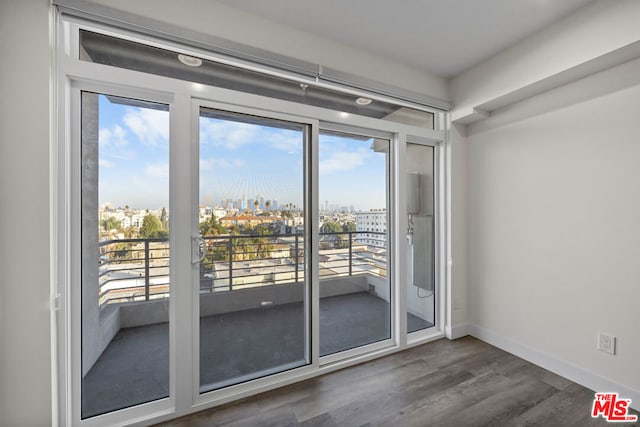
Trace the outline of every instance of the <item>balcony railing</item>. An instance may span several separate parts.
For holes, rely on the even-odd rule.
[[[304,237],[299,234],[279,234],[275,235],[227,235],[204,237],[207,253],[200,265],[200,293],[229,291],[259,286],[297,283],[304,280]],[[132,301],[145,301],[169,296],[170,277],[169,270],[169,239],[125,239],[100,241],[99,294],[99,305]],[[377,232],[353,232],[320,233],[319,250],[320,279],[365,274],[386,277],[387,267],[386,234]]]

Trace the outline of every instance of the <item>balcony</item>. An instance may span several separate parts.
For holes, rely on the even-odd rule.
[[[304,287],[304,239],[300,234],[262,236],[217,236],[205,238],[207,254],[200,267],[200,383],[202,392],[265,375],[272,371],[305,364]],[[100,332],[106,339],[104,349],[83,378],[83,416],[90,416],[168,396],[169,348],[168,303],[170,282],[168,241],[160,239],[103,241],[100,245],[99,287]],[[321,233],[319,243],[320,291],[320,354],[326,355],[390,338],[390,289],[387,279],[387,249],[366,245],[360,242],[359,232]],[[432,323],[414,314],[408,314],[409,331],[431,327]]]

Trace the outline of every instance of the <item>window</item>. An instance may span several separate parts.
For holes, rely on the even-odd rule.
[[[213,215],[199,222],[199,231],[208,251],[199,265],[200,298],[199,349],[200,391],[205,392],[305,365],[310,362],[309,333],[309,275],[305,273],[310,251],[305,249],[306,235],[305,154],[308,150],[309,125],[217,110],[201,107],[199,122],[199,207],[224,213],[221,218]]]
[[[59,62],[61,105],[70,105],[59,120],[66,136],[57,141],[61,171],[59,217],[71,219],[59,227],[60,241],[64,243],[59,266],[63,312],[59,318],[62,423],[80,425],[150,423],[165,414],[188,412],[345,366],[363,355],[392,353],[412,344],[443,336],[444,322],[438,302],[443,242],[440,195],[443,169],[438,147],[445,133],[433,129],[434,111],[416,115],[389,100],[357,105],[353,95],[336,86],[302,86],[298,80],[218,62],[211,56],[146,36],[117,30],[72,19],[59,27],[60,40],[71,40],[67,59]],[[420,200],[432,202],[417,209],[400,197],[402,187],[417,190]],[[408,247],[405,224],[413,225],[413,248]],[[412,174],[427,177],[415,184]]]
[[[81,411],[83,419],[169,396],[169,320],[167,308],[170,293],[169,248],[169,134],[167,105],[83,91],[81,95],[81,124],[82,274],[80,288],[82,304],[82,358]],[[150,304],[156,306],[156,313],[149,313]]]
[[[389,240],[387,234],[377,234],[379,243],[369,239],[375,231],[368,221],[362,231],[351,232],[351,224],[360,222],[359,217],[370,218],[366,212],[376,209],[386,213],[389,202],[389,140],[356,134],[321,131],[319,139],[319,197],[336,205],[353,205],[356,210],[354,214],[319,212],[333,219],[324,224],[320,234],[319,251],[321,277],[320,286],[320,355],[324,356],[381,341],[391,339],[391,286],[388,271],[388,256]]]
[[[435,325],[436,277],[435,262],[434,178],[435,164],[434,148],[429,146],[408,143],[407,148],[407,190],[408,194],[407,207],[408,220],[407,247],[408,258],[407,277],[407,329],[409,333],[429,328]]]

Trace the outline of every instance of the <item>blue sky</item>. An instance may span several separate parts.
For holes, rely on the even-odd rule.
[[[99,205],[108,203],[113,207],[128,205],[133,208],[147,209],[155,209],[169,206],[169,112],[154,109],[133,107],[112,103],[104,96],[100,94],[99,99]]]
[[[302,131],[262,125],[243,123],[206,117],[200,117],[200,205],[213,205],[226,198],[237,200],[245,195],[248,200],[260,196],[272,200],[277,199],[280,205],[291,203],[301,207],[303,195],[303,144]],[[99,139],[100,167],[99,204],[109,203],[112,207],[125,206],[154,209],[168,207],[169,183],[169,112],[112,103],[104,96],[100,96]],[[383,208],[385,204],[385,155],[371,150],[372,140],[361,140],[321,134],[319,144],[319,197],[322,207],[327,200],[330,205],[353,206],[357,209]]]

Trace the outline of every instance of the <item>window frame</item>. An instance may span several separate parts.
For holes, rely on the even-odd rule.
[[[55,85],[57,117],[57,131],[52,146],[56,167],[52,172],[52,202],[55,206],[53,244],[58,249],[52,257],[55,273],[54,294],[59,301],[56,326],[52,330],[52,342],[56,343],[57,414],[60,424],[85,426],[160,421],[184,415],[383,356],[443,337],[448,326],[448,290],[450,286],[449,257],[450,224],[449,215],[450,158],[445,114],[434,108],[434,130],[245,93],[78,60],[78,33],[81,28],[189,54],[204,55],[212,60],[230,61],[201,50],[68,16],[59,16],[55,51],[56,73]],[[249,108],[269,114],[291,114],[313,122],[310,146],[317,150],[318,131],[325,126],[350,132],[380,132],[391,136],[388,219],[390,282],[393,296],[391,341],[342,352],[322,358],[318,358],[318,332],[314,332],[311,365],[228,388],[198,396],[183,382],[177,384],[176,379],[186,374],[191,378],[193,361],[192,344],[182,357],[174,349],[191,342],[192,338],[177,337],[176,330],[192,319],[183,319],[176,313],[193,309],[192,300],[171,294],[170,315],[172,319],[170,333],[172,363],[170,367],[170,394],[167,398],[83,420],[79,418],[80,394],[78,372],[79,323],[77,317],[79,293],[71,289],[77,285],[79,257],[78,215],[79,165],[79,94],[82,89],[130,98],[134,97],[168,104],[170,112],[170,132],[171,206],[181,206],[179,202],[192,201],[193,194],[177,196],[172,178],[181,170],[193,170],[193,158],[173,141],[190,134],[190,144],[194,141],[192,126],[194,102],[213,102],[233,108]],[[405,180],[402,174],[407,141],[420,141],[435,148],[436,167],[436,202],[438,217],[436,221],[436,288],[440,296],[436,304],[436,325],[412,339],[407,338],[405,295],[406,274],[399,267],[407,259],[402,230],[406,229],[406,207],[398,201],[406,200]],[[171,270],[172,280],[183,280],[173,264],[190,263],[190,244],[175,238],[180,232],[190,237],[189,226],[172,223],[170,242],[173,252]],[[317,177],[317,155],[311,158],[312,199],[310,203],[311,227],[318,222]],[[376,99],[381,96],[321,83],[335,89]],[[317,328],[318,298],[312,298],[312,328]],[[281,76],[304,82],[301,77],[282,72]],[[257,65],[245,65],[261,72],[273,72]],[[319,281],[312,277],[312,289]]]

